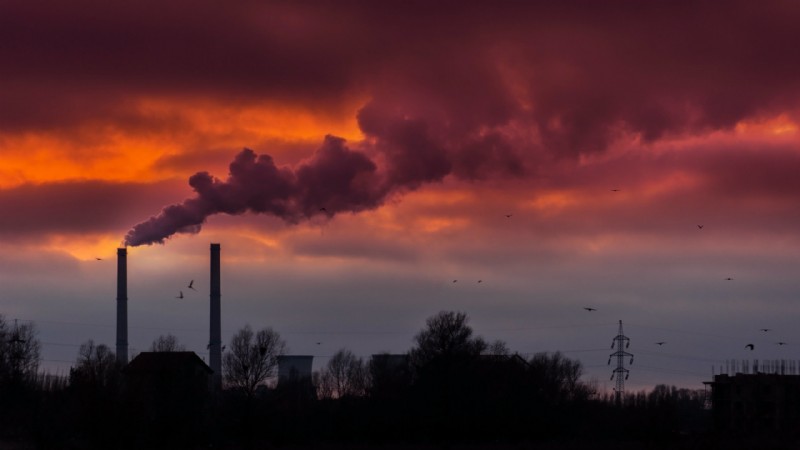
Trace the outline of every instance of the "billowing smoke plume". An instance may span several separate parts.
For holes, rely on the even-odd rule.
[[[440,122],[418,115],[406,115],[396,107],[371,102],[359,111],[358,122],[367,139],[360,144],[365,151],[349,149],[344,139],[329,135],[313,156],[295,167],[278,167],[269,155],[257,155],[248,148],[239,153],[231,164],[228,180],[222,181],[205,172],[198,172],[188,180],[197,195],[178,204],[167,206],[157,215],[133,227],[125,236],[125,244],[132,246],[160,243],[175,233],[196,233],[210,215],[221,213],[236,215],[248,212],[271,214],[289,223],[296,223],[316,215],[332,216],[341,212],[357,212],[380,207],[390,193],[416,189],[426,183],[437,182],[450,175],[463,179],[480,179],[487,173],[515,176],[524,174],[523,164],[504,135],[498,132],[459,132],[456,139],[452,130],[443,130]]]
[[[245,149],[237,155],[231,164],[229,178],[223,182],[206,172],[199,172],[189,178],[189,182],[197,195],[178,204],[167,206],[157,215],[133,227],[125,237],[125,245],[136,246],[144,244],[163,243],[165,239],[176,233],[196,233],[210,215],[221,213],[235,215],[247,212],[272,214],[292,224],[320,213],[331,216],[339,212],[356,212],[380,206],[389,190],[384,177],[379,174],[375,163],[363,153],[349,149],[342,138],[327,136],[322,146],[311,159],[294,168],[278,167],[269,155],[257,156],[251,149]]]

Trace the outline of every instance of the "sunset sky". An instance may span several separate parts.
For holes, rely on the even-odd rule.
[[[800,3],[792,1],[607,2],[317,1],[36,2],[9,0],[0,5],[0,310],[6,318],[35,322],[43,345],[43,369],[65,373],[88,338],[115,348],[115,248],[129,243],[129,338],[132,353],[145,350],[159,334],[173,333],[190,349],[207,358],[209,242],[222,243],[223,341],[246,324],[279,330],[293,354],[314,354],[316,368],[342,346],[360,355],[408,350],[426,318],[442,310],[465,311],[477,333],[490,340],[501,339],[520,354],[560,351],[583,362],[588,380],[611,390],[610,344],[622,319],[635,359],[627,386],[638,389],[664,383],[699,388],[726,359],[800,359]]]

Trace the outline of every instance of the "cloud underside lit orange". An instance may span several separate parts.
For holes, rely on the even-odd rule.
[[[292,105],[240,105],[220,103],[212,100],[189,100],[145,99],[125,108],[124,114],[147,122],[147,126],[105,121],[99,118],[64,129],[6,133],[0,140],[0,152],[3,162],[0,172],[0,188],[7,188],[26,183],[43,183],[72,180],[100,180],[118,182],[151,182],[178,177],[185,178],[196,170],[207,170],[223,176],[232,155],[244,146],[263,147],[279,161],[294,162],[312,152],[326,134],[333,132],[350,140],[358,140],[362,137],[355,121],[355,111],[358,101],[353,101],[346,112],[336,115],[324,111],[320,113]]]
[[[602,155],[583,160],[575,167],[549,168],[549,173],[532,175],[524,179],[511,179],[480,182],[450,180],[410,194],[401,192],[389,199],[387,206],[364,214],[358,221],[344,217],[332,219],[346,222],[357,229],[370,229],[369,236],[415,233],[420,236],[408,245],[428,245],[443,236],[459,234],[471,229],[481,233],[491,233],[491,227],[504,226],[534,218],[541,233],[586,235],[588,229],[575,225],[576,221],[595,224],[598,228],[621,227],[630,233],[648,233],[649,226],[636,213],[651,215],[679,213],[681,208],[698,216],[696,222],[704,221],[699,213],[722,209],[704,202],[722,202],[727,208],[731,200],[726,198],[725,191],[742,192],[735,200],[741,206],[748,202],[754,210],[783,204],[782,195],[791,193],[792,186],[783,186],[779,173],[772,187],[767,186],[752,174],[762,162],[767,172],[782,167],[790,170],[800,157],[800,149],[796,148],[797,126],[783,114],[772,119],[741,123],[729,132],[681,138],[648,145],[621,144]],[[39,152],[28,159],[19,151],[19,164],[29,170],[24,180],[44,185],[69,179],[96,179],[120,182],[135,181],[146,184],[166,178],[178,185],[197,167],[192,161],[193,149],[182,141],[172,149],[156,146],[146,146],[152,153],[143,153],[133,144],[120,145],[104,152],[87,146],[84,165],[68,146],[75,145],[68,140],[52,142],[54,147],[38,146]],[[285,147],[278,157],[288,161],[302,160],[318,145],[316,133],[349,123],[343,118],[338,120],[288,116],[259,131],[242,125],[240,120],[223,121],[224,114],[212,117],[193,110],[183,116],[197,126],[219,117],[210,133],[185,129],[148,135],[153,142],[166,142],[176,136],[192,134],[215,147],[224,147],[225,142],[259,139],[263,142],[286,141],[300,142],[302,147]],[[83,261],[108,253],[108,249],[119,244],[124,229],[82,232],[80,237],[59,232],[56,226],[37,246],[50,251],[64,251]],[[321,219],[305,224],[260,230],[246,224],[253,220],[251,213],[234,219],[245,223],[240,228],[228,220],[224,228],[230,233],[240,233],[288,255],[296,250],[279,244],[281,239],[290,239],[293,233],[318,232],[327,220]],[[113,132],[107,140],[95,135],[93,142],[135,141],[137,133]],[[164,164],[165,154],[186,155],[187,166]],[[188,188],[184,191],[164,191],[163,203],[167,204],[189,194]],[[223,176],[230,154],[220,149],[216,175]],[[56,162],[59,151],[71,155],[75,165]],[[357,125],[351,124],[350,137],[357,144],[361,138]],[[585,241],[593,248],[607,239],[595,236]],[[41,169],[33,161],[48,160],[56,174],[51,175],[46,164]],[[598,235],[615,236],[615,231],[597,231]],[[119,165],[121,173],[103,169]],[[207,164],[209,156],[200,153],[198,158]],[[36,142],[37,136],[24,137],[28,143]],[[211,219],[212,230],[219,221]],[[181,109],[161,106],[161,110]]]

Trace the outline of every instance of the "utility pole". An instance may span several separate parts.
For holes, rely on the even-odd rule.
[[[624,351],[624,349],[629,347],[630,343],[630,339],[623,334],[623,327],[621,319],[619,325],[618,335],[613,339],[611,348],[618,350],[609,356],[608,364],[610,365],[612,358],[616,357],[617,363],[617,367],[612,371],[611,380],[616,377],[615,397],[615,403],[619,406],[621,405],[624,393],[624,381],[629,377],[629,370],[624,367],[624,361],[625,357],[630,357],[629,365],[633,363],[633,355]]]

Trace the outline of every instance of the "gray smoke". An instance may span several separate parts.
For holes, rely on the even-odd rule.
[[[330,216],[343,211],[356,212],[379,207],[390,190],[385,177],[379,174],[375,163],[366,154],[348,149],[343,139],[327,135],[323,144],[311,159],[293,168],[276,166],[270,155],[256,155],[251,149],[245,149],[239,153],[231,164],[228,179],[223,181],[205,172],[199,172],[190,177],[189,182],[197,196],[166,207],[158,214],[135,226],[125,235],[125,244],[131,246],[160,243],[176,233],[197,233],[210,215],[221,213],[236,215],[247,212],[271,214],[292,224],[319,214]]]

